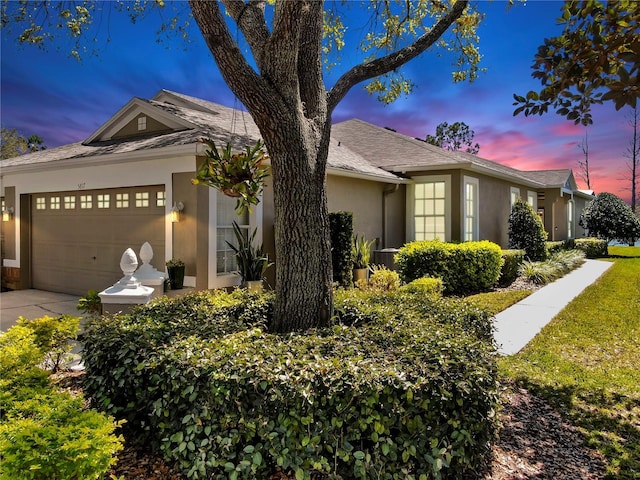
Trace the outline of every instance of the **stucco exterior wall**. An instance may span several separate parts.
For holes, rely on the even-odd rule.
[[[197,277],[197,254],[196,250],[197,218],[197,211],[198,207],[197,196],[198,193],[197,188],[207,188],[192,185],[191,180],[194,176],[196,172],[185,172],[183,173],[176,173],[172,175],[173,194],[174,202],[182,202],[184,205],[184,210],[179,214],[179,222],[171,224],[173,232],[173,254],[174,258],[178,258],[185,262],[185,275]]]
[[[364,180],[330,175],[327,179],[327,198],[329,211],[348,211],[353,213],[353,226],[354,234],[363,235],[369,240],[375,240],[373,249],[381,248],[383,237],[383,192],[385,184]]]

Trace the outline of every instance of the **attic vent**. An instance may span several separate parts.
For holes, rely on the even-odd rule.
[[[393,132],[396,132],[396,130],[392,128],[388,127],[384,127],[385,129]]]
[[[138,125],[138,131],[142,131],[146,130],[147,126],[147,118],[146,116],[142,116],[137,119]]]

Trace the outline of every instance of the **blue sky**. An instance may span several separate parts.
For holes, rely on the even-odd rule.
[[[542,117],[513,117],[513,95],[537,88],[538,82],[530,77],[534,53],[545,38],[558,34],[561,28],[555,23],[562,3],[558,1],[528,1],[508,9],[505,1],[478,2],[478,9],[487,15],[479,29],[482,64],[487,70],[475,82],[454,84],[451,80],[451,57],[429,52],[407,65],[406,73],[418,86],[412,95],[385,107],[357,85],[334,112],[334,122],[356,117],[421,139],[434,132],[438,123],[463,121],[475,132],[475,140],[481,145],[479,156],[525,170],[573,168],[579,185],[586,188],[579,174],[578,161],[584,158],[578,144],[584,139],[585,129],[552,113]],[[0,121],[3,127],[16,129],[25,135],[38,134],[51,147],[86,139],[132,97],[149,98],[163,88],[233,106],[235,99],[222,80],[211,55],[194,25],[189,46],[177,40],[158,43],[155,32],[161,23],[158,15],[152,13],[133,26],[125,16],[113,13],[109,21],[101,19],[101,28],[108,29],[112,41],[100,45],[100,56],[86,56],[81,64],[67,56],[69,42],[65,38],[47,51],[19,46],[2,32],[0,76]],[[630,181],[624,154],[633,133],[628,123],[629,107],[616,112],[611,104],[594,108],[594,124],[588,130],[592,186],[597,192],[609,191],[628,201]],[[348,68],[353,60],[354,45],[346,46],[339,69]],[[354,23],[351,33],[357,36],[364,17],[352,7]],[[334,76],[328,74],[326,81],[329,87]]]

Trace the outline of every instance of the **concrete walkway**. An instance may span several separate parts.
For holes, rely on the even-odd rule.
[[[512,355],[519,351],[547,324],[569,303],[587,287],[596,281],[614,263],[605,261],[593,260],[586,260],[582,266],[559,279],[545,286],[519,302],[498,314],[495,319],[495,338],[498,345],[498,352],[504,355]]]
[[[75,316],[82,316],[82,312],[76,309],[78,303],[79,297],[66,294],[42,291],[40,290],[29,289],[27,290],[19,290],[0,293],[0,331],[5,331],[15,324],[17,319],[21,316],[31,319],[39,318],[46,315],[53,316],[64,314],[69,314]]]

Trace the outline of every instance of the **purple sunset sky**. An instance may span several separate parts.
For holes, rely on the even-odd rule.
[[[334,123],[356,117],[377,125],[389,127],[407,135],[424,138],[442,122],[464,121],[475,133],[482,157],[524,170],[573,168],[580,188],[587,188],[579,174],[578,161],[584,158],[579,146],[587,130],[553,113],[540,117],[513,116],[513,93],[523,94],[538,87],[538,82],[530,77],[534,53],[545,38],[560,33],[556,20],[560,13],[561,1],[529,1],[509,9],[503,1],[477,2],[478,8],[487,15],[479,30],[482,67],[488,69],[475,82],[454,84],[451,80],[451,57],[429,52],[408,64],[405,72],[418,86],[412,95],[385,107],[358,86],[351,91],[333,114]],[[162,88],[233,106],[235,99],[222,80],[214,62],[195,26],[192,31],[192,43],[186,46],[179,41],[157,43],[155,33],[161,22],[155,13],[133,25],[124,16],[113,13],[108,28],[112,42],[102,46],[99,57],[86,57],[81,64],[68,57],[69,40],[63,39],[47,51],[17,45],[2,31],[0,119],[2,127],[16,129],[24,135],[39,134],[49,148],[85,139],[133,97],[149,98]],[[592,186],[596,192],[608,191],[630,201],[630,176],[624,154],[631,140],[632,130],[628,120],[631,108],[616,111],[612,104],[594,107],[594,124],[588,128]],[[338,70],[343,71],[353,63],[356,46],[347,44]],[[352,6],[352,18],[362,26],[366,23],[363,14]],[[335,79],[335,74],[328,74],[325,81],[329,87]],[[357,36],[358,28],[352,26],[351,33]]]

